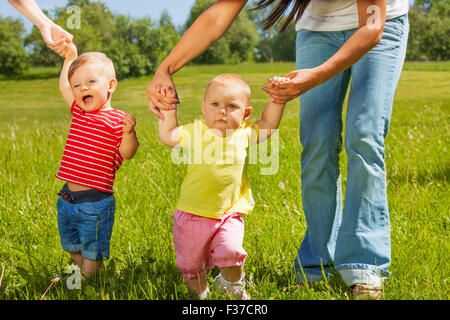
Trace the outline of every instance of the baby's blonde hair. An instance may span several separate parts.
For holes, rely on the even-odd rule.
[[[68,77],[69,81],[74,74],[79,68],[87,63],[96,62],[102,63],[106,72],[113,78],[117,77],[116,76],[114,65],[111,59],[107,57],[107,55],[103,53],[99,52],[87,52],[82,54],[76,59],[70,65],[68,73]]]
[[[238,84],[242,85],[244,91],[246,95],[248,100],[250,100],[251,91],[250,87],[246,81],[240,76],[236,74],[226,73],[217,76],[210,81],[206,87],[205,94],[205,98],[206,96],[209,88],[214,84],[220,84],[225,85],[230,83],[234,84],[238,83]]]

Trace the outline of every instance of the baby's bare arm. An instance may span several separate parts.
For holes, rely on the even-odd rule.
[[[174,110],[166,111],[162,110],[160,111],[163,115],[164,120],[159,119],[159,136],[161,141],[166,145],[170,147],[175,147],[180,143],[179,134],[179,130],[177,118],[176,113],[176,109]]]
[[[159,119],[159,136],[161,141],[166,145],[170,147],[174,147],[180,144],[177,116],[177,112],[176,108],[172,108],[174,109],[168,111],[160,110],[161,115],[164,116]],[[172,94],[171,88],[166,87],[164,88],[158,88],[158,93],[159,93],[166,97]]]
[[[286,104],[280,104],[272,101],[268,103],[268,104],[262,114],[261,119],[255,122],[258,127],[259,132],[258,143],[263,141],[268,138],[272,134],[274,129],[277,129],[281,120],[285,105]]]
[[[77,51],[76,46],[72,43],[68,43],[70,44],[65,44],[66,48],[65,55],[64,53],[65,58],[63,66],[61,71],[59,83],[59,89],[64,99],[69,106],[71,106],[74,100],[72,90],[68,78],[68,72],[71,64],[77,57]]]

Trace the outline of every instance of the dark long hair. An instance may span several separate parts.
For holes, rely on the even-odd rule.
[[[269,6],[273,3],[277,1],[278,3],[274,8],[267,18],[264,19],[263,24],[263,30],[267,30],[275,24],[282,19],[285,12],[290,6],[294,2],[293,7],[290,13],[284,22],[282,26],[279,31],[280,34],[283,33],[291,21],[295,18],[295,23],[300,19],[311,0],[259,0],[255,8],[251,8],[254,10],[263,9]]]

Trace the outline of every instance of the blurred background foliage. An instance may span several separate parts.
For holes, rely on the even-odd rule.
[[[152,74],[159,64],[176,44],[185,31],[206,8],[213,4],[216,0],[196,0],[184,26],[175,27],[168,13],[164,12],[157,22],[147,17],[139,19],[119,14],[113,14],[104,2],[93,2],[89,0],[70,0],[63,6],[55,9],[53,14],[45,13],[58,24],[65,27],[72,13],[67,11],[68,6],[75,5],[81,9],[81,24],[79,29],[68,30],[73,34],[79,53],[90,51],[103,51],[115,62],[118,78],[137,77]],[[250,61],[262,62],[285,61],[294,61],[296,32],[293,24],[280,35],[278,31],[282,22],[267,31],[262,31],[262,22],[271,10],[271,6],[259,11],[250,10],[256,6],[257,0],[251,0],[223,37],[192,62],[196,64],[235,64]],[[409,11],[410,27],[407,55],[408,61],[445,61],[450,59],[450,4],[448,0],[416,0]],[[44,43],[39,31],[35,26],[28,35],[21,20],[0,16],[0,74],[8,76],[21,76],[31,67],[55,67],[61,64],[62,59],[50,51]]]

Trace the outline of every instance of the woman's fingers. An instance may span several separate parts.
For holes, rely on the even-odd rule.
[[[274,88],[266,87],[262,89],[271,96],[284,96],[291,95],[288,89],[282,88]]]
[[[270,85],[270,87],[277,88],[286,88],[286,84],[290,79],[284,76],[275,76],[273,77],[268,79],[268,81]]]
[[[296,94],[291,92],[287,89],[271,88],[266,87],[262,89],[273,99],[277,102],[285,103],[293,99],[297,96]]]
[[[161,110],[167,110],[165,111],[177,109],[176,108],[175,104],[173,105],[168,105],[161,103],[161,101],[157,99],[161,97],[153,95],[152,94],[149,98],[149,110],[154,114],[160,118],[163,121],[164,117],[160,111]]]
[[[176,99],[164,97],[163,95],[156,93],[158,94],[153,94],[149,96],[149,101],[159,110],[166,110],[166,111],[175,109],[177,104],[178,104],[178,100]]]
[[[164,120],[164,118],[162,114],[160,112],[158,108],[156,108],[154,104],[150,101],[149,102],[149,111],[159,118],[159,119]]]
[[[285,89],[289,87],[287,83],[279,83],[275,85],[274,84],[274,88],[283,89]]]
[[[157,108],[164,110],[170,110],[178,104],[179,102],[176,93],[172,87],[172,90],[165,89],[161,89],[161,86],[156,86],[151,84],[147,91],[147,95],[148,99],[155,103]]]
[[[176,109],[176,105],[179,104],[178,96],[172,79],[168,71],[157,71],[154,77],[148,87],[146,94],[149,101],[149,110],[163,121],[164,117],[161,112],[163,110],[167,111]]]
[[[62,39],[58,41],[53,43],[52,45],[48,45],[49,48],[61,56],[64,57],[65,53],[67,49],[67,45],[64,40],[65,39]]]
[[[50,49],[54,50],[65,46],[65,42],[64,39],[61,39],[61,40],[53,42],[52,44],[48,45],[47,45]]]

